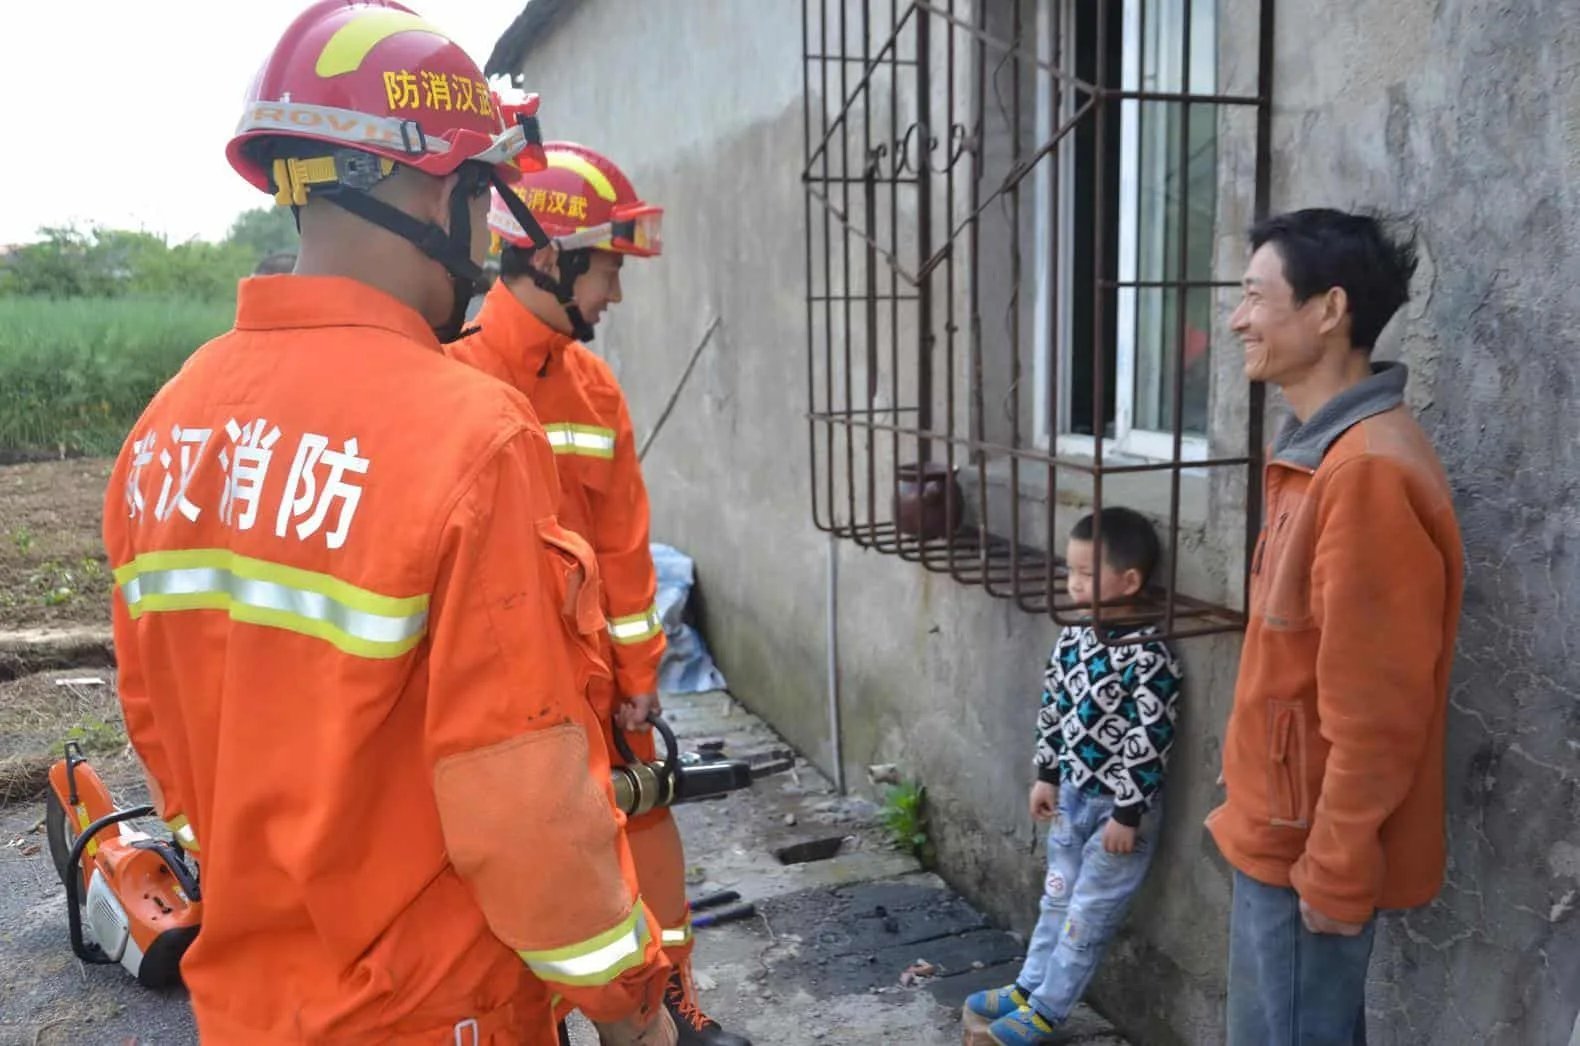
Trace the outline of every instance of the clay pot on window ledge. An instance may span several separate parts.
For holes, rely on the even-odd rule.
[[[897,527],[902,533],[928,540],[952,536],[959,529],[964,497],[956,477],[943,463],[905,463],[898,468],[893,509]]]

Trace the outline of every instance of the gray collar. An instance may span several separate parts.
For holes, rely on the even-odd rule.
[[[1406,365],[1396,362],[1377,362],[1372,364],[1372,376],[1328,401],[1303,423],[1292,416],[1284,425],[1273,445],[1273,459],[1314,470],[1319,466],[1328,449],[1346,431],[1358,423],[1402,404],[1408,373]]]

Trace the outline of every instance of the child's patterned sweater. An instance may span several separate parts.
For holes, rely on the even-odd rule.
[[[1163,785],[1168,753],[1173,741],[1182,673],[1178,662],[1164,642],[1154,639],[1123,646],[1104,646],[1091,626],[1066,626],[1061,632],[1048,662],[1037,722],[1038,738],[1034,762],[1040,780],[1081,790],[1089,796],[1111,795],[1115,800],[1114,821],[1136,827]],[[1110,630],[1110,637],[1156,633],[1150,626],[1135,631]]]

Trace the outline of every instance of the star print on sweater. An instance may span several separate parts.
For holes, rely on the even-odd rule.
[[[1114,819],[1123,825],[1137,826],[1163,785],[1169,751],[1173,743],[1182,675],[1180,665],[1166,644],[1156,638],[1123,646],[1103,646],[1091,625],[1064,627],[1048,660],[1037,721],[1037,743],[1034,763],[1040,780],[1075,788],[1090,796],[1112,796],[1115,802]],[[1111,638],[1156,634],[1156,628],[1149,626],[1126,633],[1110,632]]]

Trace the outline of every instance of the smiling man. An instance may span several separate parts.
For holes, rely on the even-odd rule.
[[[1328,210],[1304,210],[1273,217],[1253,228],[1243,298],[1230,323],[1245,345],[1247,378],[1278,386],[1294,412],[1269,453],[1262,534],[1254,556],[1247,631],[1224,751],[1225,801],[1207,820],[1218,845],[1234,869],[1228,1019],[1230,1046],[1279,1046],[1365,1043],[1364,990],[1377,910],[1424,906],[1440,888],[1444,865],[1444,727],[1448,679],[1463,589],[1463,556],[1451,494],[1436,453],[1402,400],[1408,373],[1401,363],[1374,363],[1370,356],[1379,334],[1406,299],[1415,264],[1413,246],[1391,241],[1375,219]]]

